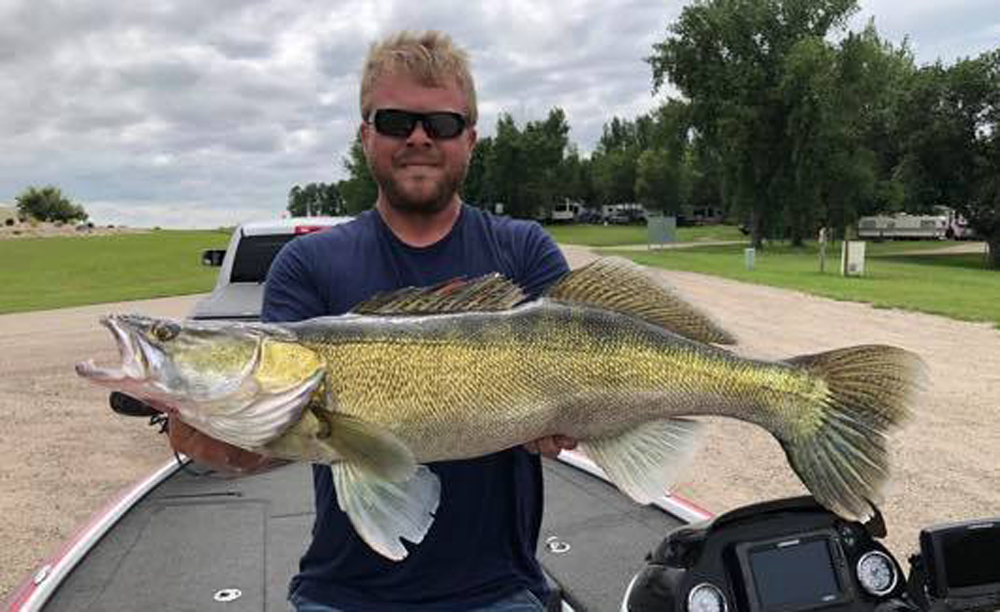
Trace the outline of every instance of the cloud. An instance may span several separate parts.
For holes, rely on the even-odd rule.
[[[907,39],[919,65],[933,63],[939,59],[948,64],[964,57],[974,57],[997,46],[1000,17],[996,0],[962,0],[958,2],[941,2],[937,0],[908,0],[905,5],[897,0],[860,0],[861,8],[851,23],[858,30],[871,18],[880,34],[898,44]]]
[[[110,0],[0,0],[0,201],[10,202],[28,185],[55,184],[102,222],[170,227],[215,226],[280,215],[292,185],[343,178],[342,160],[353,139],[358,120],[358,84],[362,60],[373,40],[399,29],[442,29],[469,51],[480,91],[480,136],[491,136],[499,113],[511,113],[519,123],[544,118],[552,107],[563,107],[571,127],[570,139],[585,153],[592,149],[611,116],[630,117],[653,109],[668,91],[652,96],[650,67],[643,61],[682,9],[682,2],[559,0],[543,3],[515,0],[493,2],[370,0],[164,0],[153,3],[123,3]],[[888,0],[865,0],[856,22],[876,14],[876,26],[897,42],[908,33],[919,59],[975,54],[995,43],[998,21],[988,0],[965,0],[942,7],[930,0],[913,0],[904,7]]]

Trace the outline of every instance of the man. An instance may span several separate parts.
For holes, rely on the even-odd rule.
[[[455,48],[447,36],[434,32],[419,34],[404,32],[373,46],[365,63],[361,87],[361,139],[370,170],[380,189],[375,207],[349,223],[293,241],[277,257],[268,276],[262,317],[268,321],[290,321],[343,313],[374,294],[410,286],[425,286],[451,279],[500,272],[535,296],[568,270],[561,252],[537,224],[495,217],[464,205],[458,195],[476,140],[476,94],[465,53]],[[441,481],[442,497],[432,529],[402,562],[392,562],[374,552],[357,536],[345,514],[339,510],[328,466],[313,466],[317,510],[313,539],[291,584],[290,599],[299,611],[542,610],[547,588],[534,555],[542,512],[542,481],[538,451],[551,456],[576,442],[558,436],[478,459],[431,464]],[[251,472],[269,466],[269,460],[210,439],[180,423],[170,431],[175,448],[224,470]]]

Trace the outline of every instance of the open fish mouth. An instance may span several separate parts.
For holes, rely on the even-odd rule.
[[[120,359],[120,365],[107,367],[100,366],[92,359],[77,363],[75,367],[78,375],[97,383],[114,383],[129,380],[143,380],[147,379],[148,363],[146,352],[148,345],[127,329],[118,316],[113,315],[100,318],[100,323],[110,330],[117,343]]]

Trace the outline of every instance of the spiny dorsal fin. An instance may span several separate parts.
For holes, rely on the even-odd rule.
[[[353,308],[351,312],[358,314],[377,315],[399,315],[438,314],[475,311],[497,311],[509,309],[526,299],[524,293],[517,285],[498,274],[492,274],[469,280],[455,279],[428,287],[410,287],[395,291],[376,295]]]
[[[674,293],[670,288],[646,273],[636,264],[620,257],[608,257],[599,259],[568,274],[548,290],[545,296],[552,300],[589,305],[633,316],[695,341],[720,344],[736,344],[735,339],[695,307]]]

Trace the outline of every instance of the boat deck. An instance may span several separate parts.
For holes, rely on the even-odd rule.
[[[73,610],[130,611],[138,609],[177,610],[290,610],[286,598],[287,586],[308,539],[313,520],[311,472],[306,464],[297,464],[251,477],[226,480],[193,464],[173,474],[127,512],[57,589],[44,608],[48,611]],[[558,461],[544,460],[546,501],[538,554],[548,575],[561,589],[564,602],[574,611],[616,611],[629,580],[643,564],[646,553],[682,521],[653,506],[637,506],[603,480]],[[553,610],[565,609],[560,602],[554,602]]]

